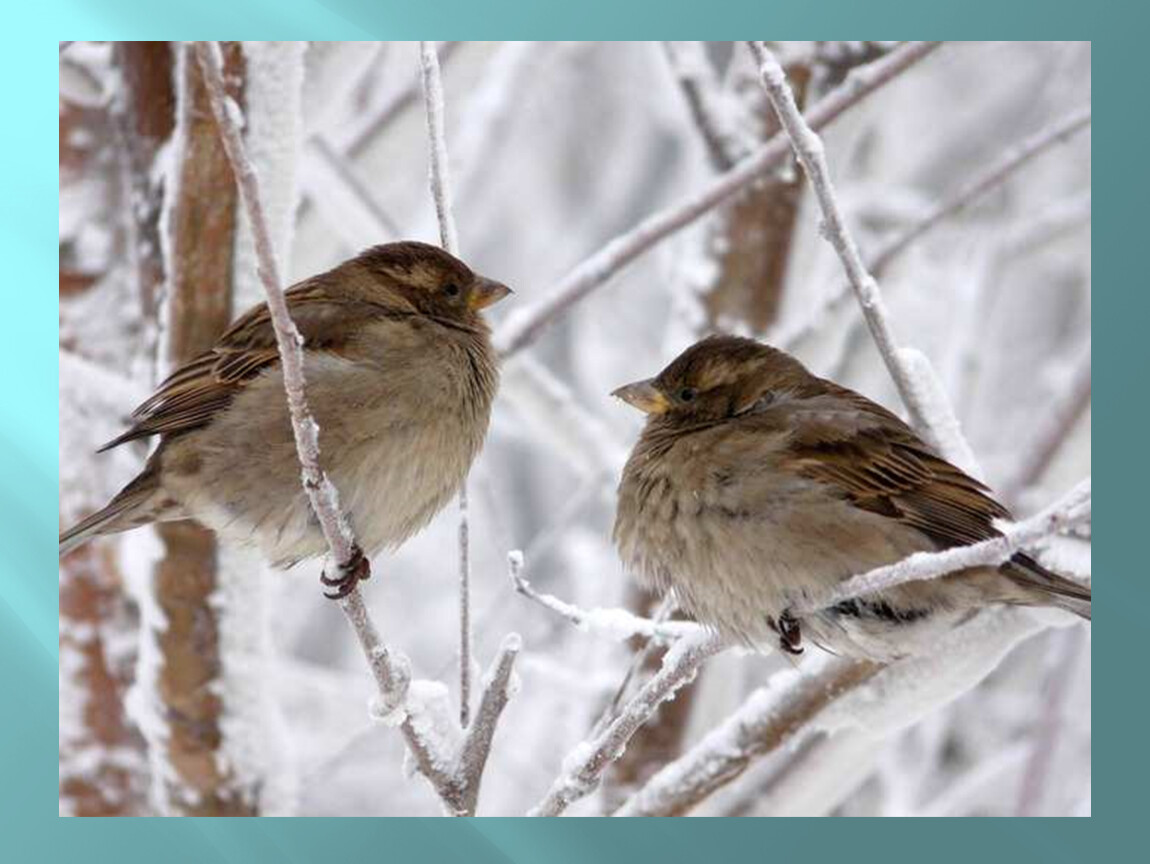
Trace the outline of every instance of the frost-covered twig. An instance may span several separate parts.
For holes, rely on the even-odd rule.
[[[473,721],[466,734],[457,762],[458,783],[462,786],[464,811],[474,815],[484,768],[487,761],[494,733],[507,702],[518,686],[513,674],[515,660],[522,646],[522,641],[518,634],[512,633],[505,637],[484,681],[482,695]]]
[[[583,609],[548,594],[538,592],[522,574],[524,558],[522,553],[516,550],[508,554],[509,572],[516,592],[562,617],[581,630],[604,633],[622,642],[635,637],[639,637],[663,644],[670,644],[682,638],[697,635],[702,629],[697,623],[681,621],[658,621],[638,616],[622,608],[605,608]]]
[[[318,464],[318,427],[307,406],[302,359],[302,340],[288,310],[276,266],[269,233],[260,200],[259,182],[242,140],[238,118],[223,86],[219,48],[215,42],[196,42],[195,49],[209,93],[211,105],[251,227],[259,262],[258,268],[276,335],[304,485],[334,560],[341,569],[351,566],[361,553],[339,507],[336,491]],[[474,754],[487,751],[473,747],[465,781],[460,781],[460,763],[454,754],[442,752],[444,743],[429,733],[437,719],[426,704],[411,699],[410,672],[406,659],[395,655],[383,644],[357,587],[340,601],[340,607],[351,624],[378,686],[377,713],[399,719],[404,740],[421,773],[430,781],[451,813],[466,814],[475,803],[469,796],[467,782],[477,785],[483,764],[477,764]]]
[[[376,137],[394,121],[396,117],[416,102],[420,95],[421,89],[420,76],[417,75],[405,86],[392,94],[373,110],[366,112],[366,120],[347,135],[342,149],[349,157],[353,158],[361,154]],[[456,41],[441,42],[439,53],[441,62],[446,63],[463,43]]]
[[[430,156],[430,185],[436,212],[442,247],[454,255],[459,253],[458,239],[453,214],[452,190],[446,145],[445,132],[444,103],[439,64],[434,42],[421,41],[420,46],[420,60],[421,78],[425,104]]]
[[[631,737],[652,715],[663,701],[672,697],[677,690],[692,679],[703,662],[726,647],[726,643],[717,635],[700,628],[698,632],[680,639],[667,651],[661,669],[647,681],[610,725],[595,737],[576,746],[564,760],[560,775],[554,782],[542,801],[528,812],[528,816],[558,816],[572,803],[591,793],[598,784],[607,766],[621,755]]]
[[[846,227],[831,179],[822,141],[798,109],[784,71],[770,50],[762,42],[749,42],[751,49],[759,63],[762,81],[772,104],[815,193],[823,216],[821,230],[840,258],[872,335],[917,430],[941,450],[941,443],[916,392],[913,374],[899,355],[898,347],[884,302],[877,283],[864,264],[854,239]]]
[[[989,165],[940,199],[919,218],[882,242],[878,249],[865,260],[866,269],[873,273],[880,273],[897,257],[918,240],[948,218],[962,210],[989,191],[1005,183],[1021,168],[1056,144],[1064,141],[1090,124],[1090,106],[1085,106],[1010,147]],[[845,305],[851,295],[851,284],[845,283],[830,294],[796,326],[786,328],[772,335],[771,342],[787,349],[814,333],[826,317]],[[1081,218],[1079,205],[1069,218]],[[1089,214],[1089,194],[1085,206]],[[1033,229],[1033,223],[1028,222],[1026,228]]]
[[[681,757],[661,770],[614,814],[618,816],[661,816],[682,815],[717,789],[741,774],[754,759],[781,746],[839,696],[873,677],[883,667],[871,662],[842,660],[835,658],[816,673],[788,669],[775,675],[768,684],[752,693],[739,709]]]
[[[1044,415],[1042,422],[1032,440],[1024,446],[1022,458],[1014,473],[1000,485],[1001,493],[1006,501],[1014,501],[1031,486],[1040,480],[1079,421],[1091,404],[1091,347],[1088,341],[1081,355],[1074,364],[1069,383],[1061,397]]]
[[[503,355],[514,354],[536,340],[546,327],[582,298],[607,282],[627,265],[660,242],[743,189],[758,176],[782,164],[791,150],[785,135],[775,136],[736,166],[684,201],[653,214],[630,230],[614,238],[571,270],[548,295],[530,304],[521,304],[517,311],[509,315],[496,336],[496,343]],[[852,72],[844,83],[813,106],[807,117],[808,124],[815,129],[828,125],[845,111],[922,59],[941,44],[937,42],[912,42],[900,47],[880,60]]]
[[[430,188],[434,202],[442,247],[454,256],[459,254],[458,238],[452,208],[452,193],[444,127],[444,103],[439,64],[434,42],[420,41],[421,78],[425,103],[430,155]],[[470,721],[472,640],[470,618],[470,552],[467,480],[460,489],[458,501],[459,509],[458,535],[460,639],[460,725],[467,728]]]
[[[669,68],[686,102],[692,121],[697,128],[704,143],[712,165],[719,171],[727,171],[746,153],[723,110],[720,83],[708,60],[704,43],[696,41],[663,41],[661,45]]]
[[[888,589],[908,582],[930,579],[971,567],[1000,565],[1019,552],[1089,519],[1091,510],[1091,483],[1087,478],[1060,500],[1037,515],[1008,527],[1001,536],[970,545],[956,547],[937,552],[916,553],[894,564],[877,568],[841,583],[832,593],[797,611],[808,613],[863,595]]]
[[[960,424],[940,378],[927,356],[916,348],[901,347],[895,350],[896,360],[906,376],[909,397],[917,407],[924,430],[928,430],[933,444],[944,457],[977,479],[982,479],[982,469],[961,429]]]

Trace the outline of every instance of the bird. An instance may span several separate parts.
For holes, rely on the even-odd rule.
[[[365,556],[397,546],[424,526],[457,493],[484,441],[498,384],[498,361],[482,311],[512,293],[505,284],[480,276],[444,249],[420,242],[404,241],[373,246],[330,270],[299,282],[285,293],[288,309],[301,335],[307,400],[319,430],[320,465],[338,491],[340,505],[359,544],[354,563],[339,579],[320,578],[341,598],[366,574]],[[60,557],[96,536],[117,533],[155,522],[193,519],[230,541],[257,546],[267,561],[282,569],[324,553],[328,547],[303,487],[275,335],[267,304],[258,304],[239,317],[207,351],[175,369],[133,414],[131,427],[97,452],[151,437],[159,438],[142,471],[101,509],[59,535]]]
[[[1090,620],[1090,589],[1052,572],[1022,551],[1001,566],[972,568],[931,580],[912,582],[828,605],[819,602],[846,579],[917,553],[967,545],[1002,535],[994,523],[1011,517],[986,486],[946,460],[892,412],[854,391],[813,374],[790,354],[752,339],[725,335],[708,337],[690,347],[653,378],[624,385],[612,394],[648,416],[621,476],[613,538],[624,566],[652,591],[672,594],[687,614],[733,641],[752,648],[802,653],[804,637],[831,653],[883,663],[928,651],[940,635],[992,605],[1053,606]]]

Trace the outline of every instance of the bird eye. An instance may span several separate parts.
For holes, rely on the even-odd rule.
[[[680,400],[684,402],[689,402],[694,400],[697,395],[697,391],[693,388],[688,387],[681,390],[678,395]]]
[[[461,293],[461,288],[455,283],[447,283],[442,289],[444,294],[448,297],[453,298],[458,297]]]

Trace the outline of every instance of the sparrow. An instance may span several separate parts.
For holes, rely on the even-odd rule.
[[[505,285],[482,277],[440,248],[416,241],[376,245],[330,270],[296,284],[286,292],[287,306],[302,336],[307,399],[319,428],[320,464],[339,492],[340,504],[361,547],[358,557],[400,544],[425,525],[457,493],[484,440],[498,381],[497,358],[481,311],[512,293]],[[326,543],[303,488],[274,331],[266,303],[245,312],[208,351],[176,369],[134,413],[132,426],[99,451],[155,436],[159,441],[142,471],[103,508],[59,536],[60,556],[94,537],[162,521],[193,519],[228,539],[258,546],[268,561],[282,568],[326,552]],[[356,581],[324,580],[346,596]]]
[[[1001,536],[994,521],[1011,517],[985,486],[945,460],[894,414],[856,392],[816,376],[787,353],[746,338],[717,335],[691,346],[654,378],[626,385],[613,394],[649,416],[623,471],[613,538],[625,566],[651,589],[672,594],[696,620],[749,647],[778,646],[792,654],[801,652],[803,636],[832,653],[884,662],[926,650],[937,636],[989,605],[1054,606],[1090,620],[1090,589],[1051,572],[1022,552],[1000,567],[969,568],[934,580],[917,581],[824,607],[819,604],[841,581],[922,551],[939,550]]]

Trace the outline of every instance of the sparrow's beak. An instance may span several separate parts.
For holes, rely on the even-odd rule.
[[[513,293],[511,289],[505,285],[485,278],[478,277],[468,299],[472,309],[480,310],[491,306]]]
[[[647,379],[622,386],[614,391],[611,394],[646,414],[663,414],[671,407],[669,400],[655,385],[653,379]]]

